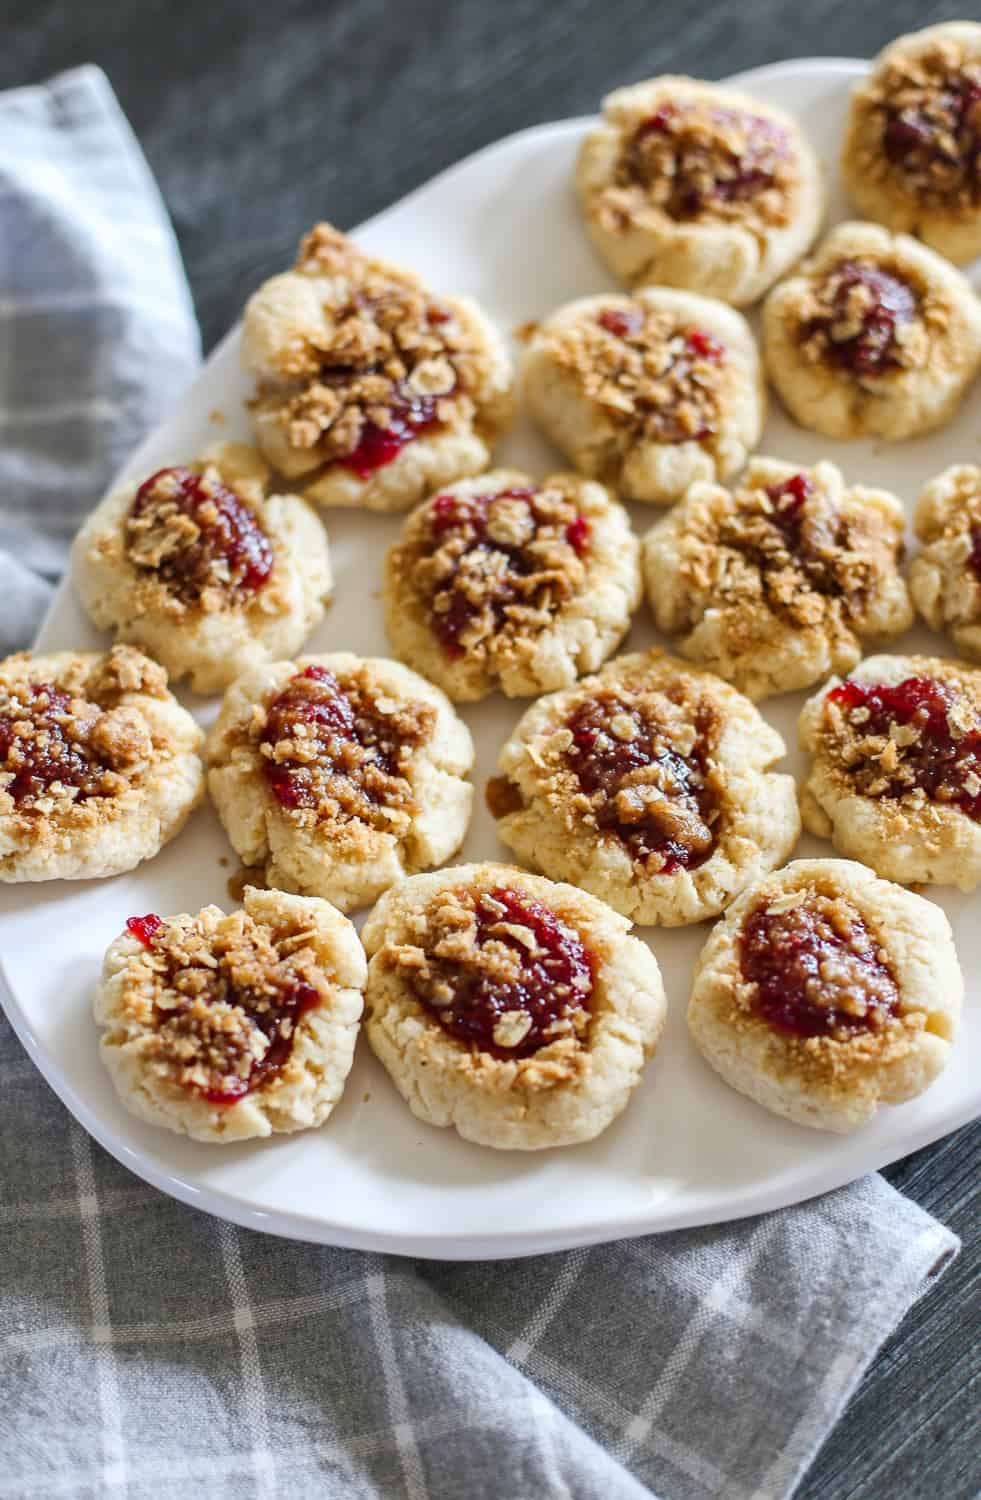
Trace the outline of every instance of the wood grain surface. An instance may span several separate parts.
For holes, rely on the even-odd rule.
[[[1,8],[0,88],[35,81],[88,60],[105,68],[159,181],[179,236],[207,348],[227,329],[256,283],[291,260],[297,237],[317,215],[352,226],[475,149],[530,124],[592,111],[610,87],[668,70],[715,78],[768,61],[801,56],[871,56],[894,34],[972,11],[910,0],[810,0],[806,5],[770,0],[683,0],[591,0],[292,0],[266,7],[243,0],[6,0]],[[800,1500],[965,1500],[979,1489],[976,1378],[979,1325],[978,1190],[981,1127],[975,1126],[891,1168],[886,1176],[963,1236],[964,1252],[885,1346],[798,1492]]]

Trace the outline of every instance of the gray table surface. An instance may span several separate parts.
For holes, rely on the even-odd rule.
[[[0,87],[35,81],[87,60],[105,68],[161,185],[179,236],[207,347],[227,329],[256,283],[290,261],[299,234],[318,215],[353,226],[474,149],[529,124],[590,112],[608,88],[665,70],[716,78],[764,62],[798,56],[871,56],[897,32],[972,12],[916,0],[810,0],[806,5],[768,0],[666,3],[661,0],[420,0],[286,0],[268,7],[241,0],[138,0],[4,0]],[[883,1349],[798,1493],[802,1500],[965,1500],[977,1490],[976,1338],[979,1325],[978,1170],[981,1129],[977,1125],[888,1169],[888,1178],[965,1237],[965,1252]]]

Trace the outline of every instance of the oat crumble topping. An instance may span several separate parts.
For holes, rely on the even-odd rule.
[[[126,557],[140,570],[154,573],[183,607],[197,607],[208,613],[227,608],[230,603],[248,603],[268,581],[273,567],[273,546],[257,515],[241,495],[226,487],[216,466],[208,465],[200,473],[185,467],[168,468],[155,473],[140,486],[125,523]]]
[[[542,795],[573,836],[585,827],[590,833],[618,838],[645,874],[670,874],[697,868],[715,851],[724,823],[725,778],[715,756],[721,728],[718,713],[710,701],[681,681],[661,687],[625,681],[582,693],[565,719],[530,749]],[[523,805],[519,789],[501,776],[488,783],[487,799],[494,817],[504,816]]]
[[[418,941],[391,945],[386,956],[417,999],[448,1033],[475,1050],[500,1059],[524,1060],[548,1048],[548,1061],[557,1067],[588,1043],[594,965],[580,935],[550,908],[529,895],[506,887],[483,893],[463,889],[440,891],[419,923]]]
[[[355,670],[341,682],[326,667],[310,666],[296,676],[263,708],[257,706],[252,733],[260,754],[267,783],[284,812],[299,823],[340,825],[358,821],[377,831],[404,833],[416,807],[410,772],[414,755],[431,737],[437,716],[434,706],[419,702],[402,703],[374,688],[365,669]]]
[[[870,144],[861,152],[860,167],[876,181],[888,180],[922,204],[945,211],[974,210],[981,199],[981,60],[964,58],[955,44],[941,39],[917,57],[894,58],[869,84],[861,103],[868,120]]]
[[[226,915],[212,905],[194,916],[163,919],[153,916],[130,919],[127,925],[146,950],[132,957],[127,974],[128,1010],[152,1032],[143,1042],[143,1053],[183,1087],[216,1104],[230,1104],[270,1082],[289,1060],[300,1017],[323,1002],[323,985],[309,931],[276,932],[241,910]]]
[[[887,959],[859,911],[845,897],[807,890],[784,893],[749,914],[742,925],[740,949],[742,983],[736,1002],[780,1031],[804,1038],[822,1037],[844,1042],[861,1033],[882,1032],[895,1021],[899,1005],[899,992]]]
[[[516,487],[472,497],[439,494],[427,505],[421,532],[400,547],[400,565],[429,612],[432,628],[450,657],[466,656],[489,666],[506,660],[518,642],[536,638],[585,584],[590,524],[561,487]]]
[[[632,228],[652,207],[675,221],[737,222],[760,232],[788,223],[789,197],[795,181],[795,164],[786,132],[769,118],[693,98],[664,102],[626,136],[611,185],[598,196],[599,221],[604,228],[618,233]]]
[[[480,380],[480,355],[457,315],[429,293],[414,275],[380,267],[331,226],[320,223],[302,241],[295,270],[312,276],[345,278],[353,289],[345,307],[327,308],[329,331],[310,330],[283,360],[277,379],[260,383],[258,406],[275,414],[294,449],[313,450],[323,463],[342,462],[363,479],[393,459],[405,444],[430,428],[475,415],[474,396]]]
[[[87,800],[110,798],[139,783],[145,763],[155,750],[153,739],[140,713],[119,703],[123,693],[141,691],[164,697],[166,679],[162,669],[127,648],[116,647],[91,669],[70,670],[56,682],[16,678],[0,679],[0,799],[9,798],[17,812],[46,817],[62,815]]]
[[[931,333],[946,327],[946,311],[920,287],[912,285],[909,271],[890,262],[864,257],[844,258],[809,285],[795,312],[805,355],[812,363],[824,362],[866,378],[924,366],[929,355]]]
[[[975,696],[959,681],[914,675],[895,685],[865,684],[850,678],[831,690],[825,698],[823,737],[848,780],[863,795],[875,798],[905,798],[914,809],[933,803],[957,809],[981,821],[981,718]]]
[[[668,445],[690,441],[705,442],[714,436],[718,428],[721,376],[725,366],[725,348],[701,328],[678,329],[674,314],[639,300],[626,307],[612,308],[547,334],[549,351],[556,364],[573,378],[585,397],[600,408],[604,416],[619,428],[625,449],[637,440]]]
[[[721,517],[710,515],[684,538],[691,548],[683,569],[689,583],[710,598],[713,605],[745,606],[759,604],[788,621],[792,627],[808,628],[833,615],[849,619],[861,610],[869,596],[895,565],[898,545],[872,512],[857,518],[846,516],[808,474],[800,473],[770,485],[744,485],[734,492],[734,504]]]

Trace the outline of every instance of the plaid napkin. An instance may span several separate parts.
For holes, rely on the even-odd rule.
[[[789,1495],[883,1340],[958,1245],[955,1237],[879,1178],[758,1220],[512,1262],[435,1264],[287,1243],[213,1220],[151,1191],[94,1145],[50,1092],[0,1018],[0,1497],[196,1495],[398,1500],[632,1500],[652,1493],[664,1500],[776,1500]],[[62,563],[67,536],[148,424],[156,421],[195,367],[198,339],[176,249],[156,189],[103,75],[90,67],[0,98],[0,185],[4,250],[0,304],[0,625],[7,648],[25,643]]]

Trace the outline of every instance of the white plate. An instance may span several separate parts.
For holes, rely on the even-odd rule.
[[[981,1101],[977,1056],[981,1045],[981,995],[972,993],[954,1062],[928,1093],[847,1139],[809,1131],[771,1116],[725,1087],[687,1043],[684,1013],[691,967],[708,928],[653,934],[672,1008],[665,1038],[626,1114],[596,1142],[575,1149],[529,1154],[486,1151],[414,1120],[363,1042],[341,1105],[322,1131],[227,1147],[199,1145],[144,1124],[124,1111],[99,1061],[89,1002],[104,948],[132,913],[190,911],[211,900],[226,904],[229,849],[210,809],[203,809],[156,861],[110,881],[10,888],[0,893],[0,953],[10,992],[6,1011],[38,1067],[87,1130],[123,1163],[160,1189],[212,1213],[288,1237],[441,1258],[511,1256],[734,1218],[784,1206],[849,1181],[925,1145],[973,1117]],[[416,267],[436,288],[474,294],[506,331],[572,297],[612,287],[580,228],[570,186],[574,156],[587,120],[538,127],[500,142],[445,173],[357,231],[360,244]],[[761,449],[805,464],[829,454],[856,478],[894,488],[911,503],[922,481],[952,460],[978,457],[981,393],[977,388],[957,423],[932,438],[895,447],[829,444],[794,428],[776,411]],[[398,529],[398,520],[336,512],[328,518],[338,585],[335,603],[309,647],[386,654],[377,590],[382,551]],[[236,331],[221,345],[168,425],[145,443],[126,471],[138,474],[191,455],[215,435],[247,436]],[[850,61],[807,61],[762,68],[739,79],[755,96],[795,112],[825,160],[832,182],[849,86],[865,65]],[[464,712],[477,741],[479,793],[522,706],[496,699]],[[44,648],[103,645],[66,587],[59,595],[38,644]],[[970,899],[946,892],[937,894],[954,922],[964,968],[977,991],[981,942],[970,926]],[[556,461],[543,441],[522,426],[498,455],[542,473]],[[480,805],[461,859],[503,858],[490,818]],[[800,695],[764,705],[791,745]],[[655,639],[642,608],[628,643],[635,648]],[[635,525],[645,530],[658,512],[635,506]],[[908,644],[944,649],[926,634]],[[799,852],[831,852],[807,840]]]

